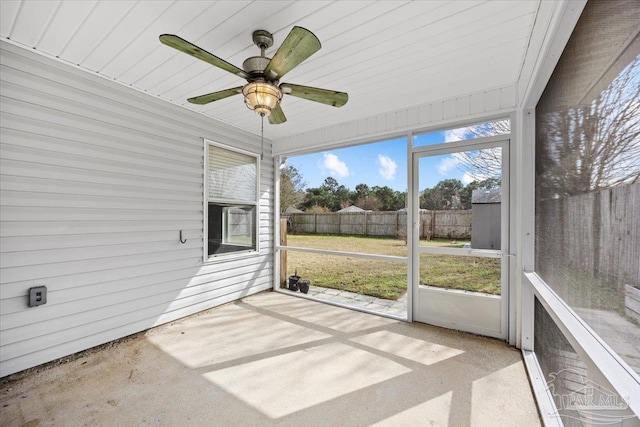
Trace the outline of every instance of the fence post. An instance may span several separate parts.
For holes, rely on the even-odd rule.
[[[430,211],[430,231],[429,233],[428,240],[432,240],[431,239],[436,237],[435,234],[436,227],[435,225],[436,215],[435,211]]]
[[[367,213],[365,210],[364,215],[364,235],[366,236],[368,235],[367,224]]]
[[[314,213],[314,234],[317,234],[317,213]]]
[[[280,287],[286,287],[287,273],[287,251],[280,250]],[[281,218],[280,221],[280,237],[279,235],[280,246],[287,246],[287,218]]]

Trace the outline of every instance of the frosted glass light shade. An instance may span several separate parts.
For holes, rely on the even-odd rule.
[[[245,102],[248,107],[260,115],[269,116],[273,108],[275,108],[282,97],[282,92],[277,86],[264,82],[253,82],[244,86],[242,91],[244,96]]]

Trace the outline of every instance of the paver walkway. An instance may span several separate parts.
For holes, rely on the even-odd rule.
[[[354,307],[364,308],[371,311],[397,316],[402,318],[406,318],[407,310],[407,294],[406,292],[396,301],[369,296],[342,290],[315,286],[311,285],[307,295],[322,301],[328,301]],[[283,289],[287,292],[295,293],[294,292]]]

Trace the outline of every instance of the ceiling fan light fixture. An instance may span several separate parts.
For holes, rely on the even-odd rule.
[[[187,101],[193,104],[204,105],[242,93],[246,106],[262,117],[268,116],[269,123],[275,125],[285,123],[287,119],[280,105],[283,94],[324,104],[335,107],[341,107],[348,102],[348,93],[307,86],[285,83],[280,84],[282,77],[295,68],[321,48],[321,43],[313,33],[305,28],[294,26],[271,59],[265,56],[266,49],[273,45],[273,35],[265,30],[257,30],[253,32],[253,41],[260,50],[260,56],[253,56],[245,60],[241,69],[174,34],[163,34],[159,36],[160,42],[175,49],[246,80],[248,84],[189,98]]]
[[[261,116],[269,116],[271,112],[278,104],[282,98],[282,92],[279,87],[276,86],[267,82],[262,82],[258,81],[249,83],[243,87],[242,91],[246,106]]]

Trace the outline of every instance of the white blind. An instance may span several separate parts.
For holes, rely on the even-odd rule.
[[[257,168],[257,161],[255,157],[211,145],[209,146],[208,169],[208,195],[209,199],[219,199],[250,202],[256,202]]]

